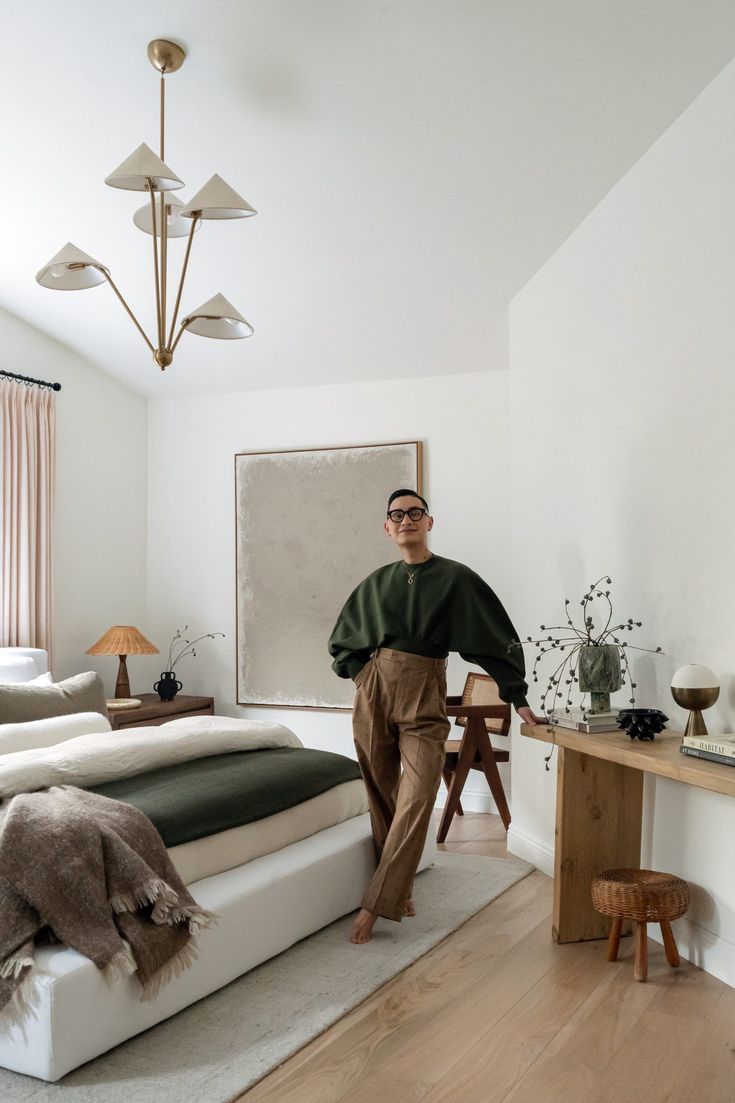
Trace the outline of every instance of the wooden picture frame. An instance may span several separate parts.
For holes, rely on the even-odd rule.
[[[397,558],[396,550],[383,529],[390,492],[405,486],[422,493],[422,445],[419,440],[339,447],[236,453],[235,458],[236,570],[236,644],[237,704],[285,707],[351,709],[355,690],[351,679],[340,679],[333,673],[327,644],[335,622],[350,593],[372,571]]]

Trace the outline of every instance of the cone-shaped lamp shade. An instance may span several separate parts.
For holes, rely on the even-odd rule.
[[[36,280],[40,285],[51,289],[64,290],[77,290],[95,286],[106,281],[105,266],[69,242],[36,274]]]
[[[181,325],[190,332],[206,337],[220,339],[236,339],[248,337],[254,333],[254,329],[220,292],[197,309],[189,313]]]
[[[92,655],[122,655],[145,654],[156,654],[160,651],[146,639],[138,629],[133,626],[113,626],[94,644],[84,653]]]
[[[170,208],[167,219],[167,238],[187,237],[191,230],[192,221],[182,219],[180,213],[183,203],[173,196],[166,194],[165,204]],[[153,234],[153,221],[150,202],[137,210],[133,217],[134,224],[141,230],[150,235]],[[160,236],[159,224],[160,216],[159,202],[156,202],[156,235]],[[200,228],[200,223],[196,221],[195,226],[196,231]]]
[[[118,655],[119,663],[115,692],[115,698],[121,699],[130,698],[130,688],[126,662],[127,655],[146,654],[156,654],[160,651],[154,646],[134,626],[113,626],[93,645],[84,653],[92,655]]]
[[[148,191],[148,179],[152,180],[155,191],[169,191],[181,188],[185,185],[173,172],[144,142],[137,150],[111,173],[104,181],[109,186],[131,191]]]
[[[214,174],[210,180],[204,186],[180,212],[182,217],[191,218],[198,212],[203,219],[232,219],[252,216],[257,213],[247,201],[230,187],[218,174]]]

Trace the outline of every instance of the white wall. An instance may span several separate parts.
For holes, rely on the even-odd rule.
[[[194,632],[225,631],[226,640],[204,641],[196,659],[188,658],[176,672],[187,691],[215,695],[217,712],[276,720],[294,728],[307,745],[352,754],[351,713],[311,709],[238,708],[235,704],[235,542],[233,456],[239,451],[364,444],[417,438],[424,442],[424,493],[436,518],[430,546],[439,554],[461,560],[483,575],[503,598],[510,588],[508,468],[508,374],[491,372],[442,377],[152,401],[149,412],[149,624],[153,640],[163,650],[174,629],[187,623]],[[491,800],[483,777],[473,772],[466,807],[491,808]],[[468,666],[455,657],[449,670],[449,692],[460,692]],[[146,661],[151,684],[163,667],[157,657]],[[335,618],[347,594],[335,594]],[[324,662],[329,663],[325,640]]]
[[[146,401],[56,341],[6,311],[0,310],[0,365],[6,370],[63,384],[56,397],[57,423],[57,476],[54,549],[55,624],[52,660],[54,676],[60,679],[84,669],[97,669],[104,676],[108,693],[114,692],[117,659],[86,657],[83,653],[112,623],[135,624],[145,633],[146,585]]]
[[[521,632],[530,635],[540,622],[558,623],[564,597],[575,599],[603,572],[611,574],[616,611],[644,622],[637,643],[665,648],[664,658],[639,653],[633,662],[639,704],[662,708],[681,731],[686,716],[671,700],[669,685],[673,670],[688,661],[710,664],[722,679],[720,702],[705,716],[711,732],[732,731],[735,720],[735,590],[731,578],[735,553],[735,517],[731,508],[735,442],[732,426],[735,403],[735,144],[727,139],[735,110],[735,64],[730,65],[625,177],[520,294],[511,307],[511,365],[514,604]],[[729,841],[735,805],[723,797],[662,780],[648,785],[644,861],[682,875],[696,887],[689,923],[678,924],[682,952],[735,985],[735,882]],[[511,831],[511,848],[548,866],[552,854],[555,772],[544,773],[544,745],[513,736],[514,820]]]

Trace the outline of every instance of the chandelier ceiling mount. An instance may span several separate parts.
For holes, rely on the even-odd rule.
[[[160,72],[164,74],[178,71],[182,66],[186,56],[184,49],[179,45],[169,40],[163,39],[155,39],[148,44],[147,51],[148,57],[152,65]]]

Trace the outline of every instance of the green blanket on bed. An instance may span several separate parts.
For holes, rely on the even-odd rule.
[[[270,816],[316,796],[338,785],[361,778],[356,761],[335,753],[305,748],[282,747],[217,755],[158,769],[139,775],[87,788],[93,792],[134,805],[153,822],[168,848]]]

